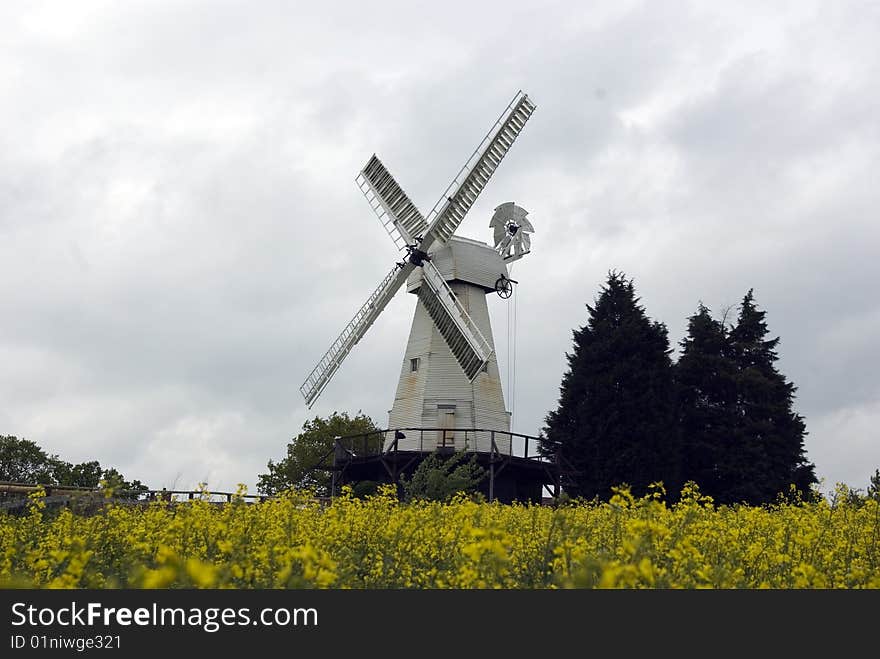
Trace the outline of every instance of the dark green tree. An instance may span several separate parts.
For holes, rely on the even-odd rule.
[[[98,461],[88,461],[74,465],[61,459],[56,455],[47,453],[33,441],[10,436],[0,436],[0,480],[34,484],[71,486],[91,488],[103,486],[107,481],[128,490],[146,491],[146,487],[138,481],[129,482],[115,469],[104,470]]]
[[[0,480],[9,482],[54,484],[53,472],[54,468],[54,462],[58,460],[57,456],[50,456],[39,446],[35,442],[11,435],[0,435]]]
[[[796,388],[776,369],[778,338],[767,339],[766,311],[757,309],[752,289],[744,297],[737,322],[729,333],[731,357],[736,369],[736,424],[732,443],[739,454],[736,464],[742,469],[742,481],[753,483],[755,492],[743,493],[743,500],[752,504],[771,502],[780,494],[787,494],[792,484],[805,499],[811,497],[811,486],[817,482],[813,465],[806,459],[804,445],[806,427],[802,417],[793,410]]]
[[[567,470],[563,479],[564,490],[571,496],[610,498],[612,486],[627,483],[635,494],[645,494],[650,483],[662,481],[670,494],[678,491],[680,453],[674,415],[674,395],[669,347],[666,326],[648,318],[635,293],[633,283],[620,273],[611,271],[594,306],[587,305],[589,315],[587,324],[573,332],[573,351],[567,355],[568,369],[562,379],[558,408],[546,416],[544,453],[552,453],[558,447]]]
[[[485,470],[476,463],[476,455],[472,454],[470,460],[464,451],[459,451],[449,455],[443,455],[436,450],[422,461],[409,479],[401,478],[405,501],[426,500],[447,502],[457,493],[473,493],[485,476]]]
[[[289,488],[314,489],[318,495],[328,495],[331,477],[329,471],[314,468],[326,457],[331,463],[335,438],[370,433],[377,429],[371,418],[359,412],[353,418],[347,413],[334,412],[327,418],[316,417],[305,422],[300,433],[287,445],[287,455],[278,462],[268,460],[268,473],[258,475],[258,489],[262,494],[273,495]],[[378,435],[365,437],[371,448],[382,445],[382,438]]]
[[[767,461],[760,443],[743,441],[739,431],[740,419],[737,404],[737,389],[738,371],[733,356],[729,332],[724,321],[713,318],[708,308],[700,304],[695,314],[689,318],[687,335],[681,343],[682,353],[674,368],[678,397],[678,421],[682,442],[682,481],[695,481],[704,493],[710,495],[718,503],[727,504],[760,499],[761,483],[767,478],[761,474]]]
[[[114,496],[127,499],[136,498],[143,492],[147,491],[149,488],[138,480],[128,481],[115,467],[102,472],[100,482],[100,486],[105,489],[113,490]]]
[[[99,486],[103,472],[99,462],[95,461],[86,462],[75,465],[61,460],[53,460],[53,480],[54,484],[80,487],[95,488]]]
[[[880,502],[880,469],[875,469],[874,474],[870,478],[867,490],[867,497]]]

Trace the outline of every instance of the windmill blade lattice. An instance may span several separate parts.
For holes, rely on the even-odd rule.
[[[439,271],[429,260],[423,264],[423,285],[419,287],[417,294],[467,377],[473,381],[486,364],[493,351],[491,346],[460,302]]]
[[[428,226],[420,212],[376,155],[374,154],[361,171],[356,181],[371,207],[377,215],[397,247],[401,250],[414,243],[416,237],[424,236]]]
[[[519,91],[454,179],[428,216],[429,229],[428,234],[422,244],[422,249],[426,251],[435,240],[445,244],[454,233],[529,119],[536,107],[525,93]]]
[[[349,322],[306,379],[300,390],[308,406],[312,405],[351,350],[356,345],[406,280],[415,267],[413,263],[405,263],[392,269]]]

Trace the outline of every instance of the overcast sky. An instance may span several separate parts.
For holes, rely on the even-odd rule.
[[[401,291],[345,363],[310,413],[297,389],[322,353],[399,256],[353,182],[358,170],[375,151],[425,214],[515,92],[525,89],[539,107],[457,233],[489,242],[488,222],[495,205],[511,199],[528,209],[534,225],[533,253],[517,264],[516,368],[513,430],[536,435],[556,401],[573,328],[582,324],[609,268],[631,275],[649,316],[666,323],[675,345],[700,300],[719,314],[753,288],[773,335],[781,336],[779,368],[799,387],[796,408],[807,419],[807,453],[825,482],[864,487],[880,460],[880,319],[877,209],[880,201],[880,6],[875,2],[471,2],[3,1],[0,16],[0,433],[25,437],[70,461],[97,459],[155,487],[253,485],[269,458],[278,458],[309,415],[361,410],[386,425],[416,298]],[[505,386],[509,386],[508,305],[492,294],[490,304]]]

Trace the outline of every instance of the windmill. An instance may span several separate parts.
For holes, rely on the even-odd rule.
[[[404,255],[362,305],[299,388],[308,406],[312,406],[346,357],[403,285],[418,298],[393,408],[389,412],[389,428],[445,428],[454,436],[455,428],[482,428],[509,432],[509,415],[505,410],[485,296],[493,291],[509,296],[506,262],[523,256],[529,250],[527,231],[534,231],[525,218],[525,211],[511,202],[495,209],[502,233],[495,224],[495,249],[481,242],[453,235],[536,108],[526,94],[519,90],[425,218],[375,154],[371,157],[356,178],[356,182],[393,242]]]

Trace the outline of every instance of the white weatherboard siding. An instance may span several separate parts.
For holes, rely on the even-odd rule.
[[[507,276],[507,268],[501,256],[485,243],[475,240],[456,236],[449,241],[448,245],[431,252],[431,260],[446,281],[458,281],[470,283],[481,287],[488,291],[494,291],[495,282],[503,274]],[[417,267],[407,279],[407,292],[415,292],[421,284],[422,270]]]
[[[393,406],[389,413],[389,428],[415,427],[428,428],[454,427],[460,429],[478,428],[510,432],[510,416],[505,407],[487,304],[486,295],[494,290],[494,283],[501,274],[507,275],[505,264],[497,253],[484,243],[467,239],[453,238],[448,245],[432,253],[432,260],[488,342],[493,350],[486,369],[470,382],[421,302],[417,302]],[[431,449],[437,445],[440,433],[410,433],[397,444],[401,450]],[[490,451],[490,435],[486,433],[476,437],[468,436],[469,447],[482,451]],[[464,448],[464,434],[447,432],[447,445]],[[408,291],[415,292],[421,283],[421,269],[417,269],[408,282]],[[507,453],[510,439],[506,434],[495,437],[499,449]],[[412,371],[412,359],[419,359],[418,371]]]

